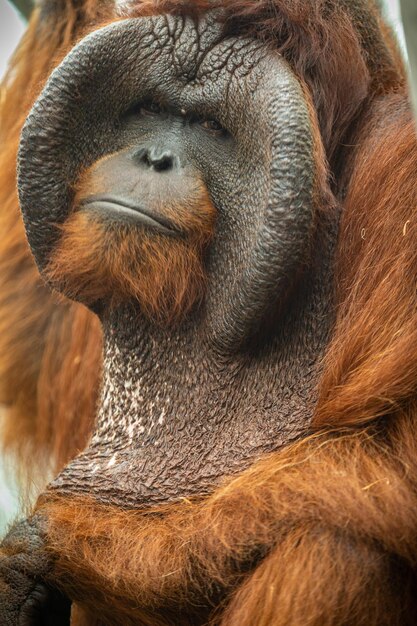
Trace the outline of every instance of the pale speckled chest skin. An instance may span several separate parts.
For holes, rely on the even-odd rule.
[[[206,301],[177,328],[165,329],[145,320],[134,303],[125,303],[115,310],[98,307],[104,330],[104,376],[96,427],[90,446],[62,472],[49,488],[64,493],[91,493],[104,502],[135,506],[156,504],[210,491],[228,475],[241,471],[261,456],[307,433],[317,398],[320,364],[332,326],[332,262],[337,230],[337,210],[329,210],[317,228],[317,208],[314,204],[315,171],[311,125],[301,89],[285,61],[259,43],[248,39],[224,39],[214,14],[195,23],[190,18],[162,17],[122,21],[92,34],[76,47],[53,74],[24,127],[20,155],[19,193],[29,240],[41,273],[58,234],[53,224],[65,221],[71,201],[70,187],[80,170],[100,157],[133,142],[124,132],[121,114],[141,95],[162,95],[173,107],[215,115],[230,132],[234,141],[222,150],[202,143],[199,150],[184,136],[184,150],[203,176],[218,213],[215,237],[207,256],[208,283]]]

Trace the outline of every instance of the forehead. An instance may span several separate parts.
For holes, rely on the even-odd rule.
[[[132,73],[143,70],[147,75],[150,69],[158,78],[175,79],[188,84],[192,82],[202,83],[207,80],[214,81],[222,74],[243,79],[255,70],[260,62],[267,54],[266,48],[260,41],[248,38],[225,37],[222,25],[218,12],[210,11],[197,19],[189,16],[173,15],[161,15],[153,17],[139,17],[127,19],[95,32],[85,39],[85,44],[93,49],[100,46],[104,57],[116,60],[126,79],[126,65]],[[122,67],[119,64],[121,59],[125,60]],[[116,67],[114,72],[119,73]]]

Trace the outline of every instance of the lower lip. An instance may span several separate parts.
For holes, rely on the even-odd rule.
[[[151,229],[165,235],[178,237],[182,235],[177,228],[166,219],[162,219],[148,211],[145,211],[139,207],[132,204],[128,205],[121,201],[113,199],[99,198],[98,197],[88,199],[81,204],[81,210],[90,213],[95,213],[100,217],[104,217],[114,221],[127,223]]]

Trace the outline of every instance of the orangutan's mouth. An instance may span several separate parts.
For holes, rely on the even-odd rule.
[[[118,197],[99,194],[89,197],[81,203],[80,209],[83,211],[93,212],[102,217],[117,221],[141,226],[155,230],[165,235],[180,237],[184,233],[168,218],[152,211],[140,205],[136,204],[133,200]]]

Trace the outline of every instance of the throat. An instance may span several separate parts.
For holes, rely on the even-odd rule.
[[[107,503],[133,507],[160,504],[210,492],[228,476],[239,473],[260,457],[306,434],[316,405],[321,361],[331,326],[330,297],[312,298],[311,286],[277,322],[268,335],[256,343],[256,349],[250,347],[232,354],[220,354],[202,331],[204,322],[192,320],[175,330],[161,329],[140,318],[135,308],[127,305],[113,312],[103,322],[105,339],[103,384],[95,432],[89,447],[64,470],[51,486],[52,490],[90,494]]]

